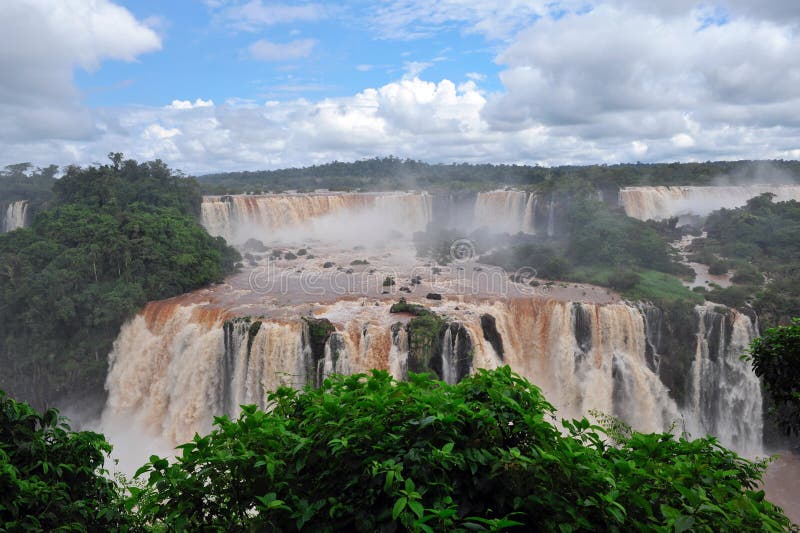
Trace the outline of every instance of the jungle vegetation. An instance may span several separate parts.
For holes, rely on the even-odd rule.
[[[788,531],[793,526],[780,509],[768,501],[757,487],[767,462],[751,462],[720,446],[712,436],[693,440],[671,434],[640,434],[613,419],[601,417],[600,426],[585,419],[553,422],[555,413],[538,388],[505,367],[492,371],[480,370],[454,386],[412,373],[407,382],[396,382],[386,372],[326,378],[320,388],[282,388],[269,395],[270,412],[244,405],[239,419],[216,418],[214,431],[180,446],[175,460],[154,456],[138,471],[134,482],[111,483],[104,475],[100,459],[110,447],[100,434],[71,432],[51,410],[42,415],[0,394],[0,520],[4,528],[147,531],[598,531]]]
[[[729,162],[633,164],[547,167],[524,165],[452,163],[448,164],[430,164],[410,159],[385,157],[348,162],[334,162],[307,167],[264,171],[251,171],[216,173],[199,176],[198,180],[206,194],[224,194],[278,192],[289,190],[310,191],[321,188],[333,190],[388,190],[419,189],[433,191],[485,190],[501,186],[534,187],[541,191],[558,190],[573,190],[587,183],[598,189],[616,192],[618,187],[640,185],[711,185],[722,177],[732,181],[753,181],[766,174],[773,175],[778,174],[784,179],[800,182],[800,161],[735,161]]]
[[[200,198],[197,182],[174,173],[162,161],[139,163],[111,153],[111,164],[82,168],[72,167],[53,185],[51,208],[36,215],[31,227],[0,235],[0,350],[0,388],[41,408],[79,393],[85,404],[94,395],[102,395],[109,352],[123,322],[149,301],[171,297],[221,280],[233,267],[239,255],[220,238],[211,238],[196,219]]]

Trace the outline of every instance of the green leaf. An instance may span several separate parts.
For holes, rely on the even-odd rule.
[[[406,507],[407,501],[407,497],[400,497],[393,506],[392,515],[393,520],[396,520]]]
[[[681,515],[675,519],[673,525],[674,529],[674,533],[682,533],[691,529],[695,522],[695,518],[691,516]]]

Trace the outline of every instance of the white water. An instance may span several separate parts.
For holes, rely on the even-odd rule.
[[[497,231],[512,233],[522,232],[531,234],[535,234],[535,213],[537,205],[537,196],[533,193],[511,190],[495,190],[497,191],[481,192],[477,196],[474,213],[474,227],[480,227],[485,226]]]
[[[734,312],[728,339],[724,317],[708,307],[698,307],[697,350],[689,379],[693,397],[681,408],[646,360],[648,337],[645,315],[640,309],[626,304],[603,305],[535,299],[490,303],[443,303],[436,311],[463,324],[472,344],[473,366],[491,368],[505,363],[540,386],[563,417],[580,417],[595,409],[621,418],[640,431],[663,431],[675,426],[697,436],[712,432],[723,443],[749,455],[761,452],[761,400],[758,380],[739,357],[756,332],[748,317]],[[282,385],[316,384],[329,373],[365,372],[374,367],[388,370],[399,379],[405,376],[409,349],[404,330],[391,327],[399,317],[388,312],[388,302],[375,306],[363,301],[342,301],[319,309],[318,317],[329,316],[338,329],[326,343],[324,357],[314,364],[302,319],[265,320],[248,348],[248,323],[236,323],[225,337],[225,312],[213,306],[167,302],[150,304],[142,314],[124,326],[111,355],[111,368],[107,382],[109,397],[102,424],[109,427],[121,420],[140,425],[145,433],[175,444],[210,430],[213,415],[227,412],[235,416],[241,403],[265,405],[265,393]],[[442,342],[443,380],[457,382],[455,355],[459,340],[448,327]],[[502,360],[483,336],[479,316],[485,313],[494,315],[505,353]],[[660,354],[662,368],[673,354]]]
[[[642,220],[655,219],[655,220],[692,215],[705,216],[717,209],[741,207],[751,198],[767,192],[775,194],[774,201],[800,200],[800,185],[764,185],[732,186],[717,186],[629,187],[621,189],[619,193],[619,205],[623,207],[628,216]]]
[[[390,232],[408,233],[423,230],[432,219],[432,204],[430,195],[426,193],[412,193],[393,192],[389,193],[328,193],[210,196],[204,197],[201,206],[202,222],[210,234],[223,237],[231,243],[242,243],[250,237],[268,241],[278,238],[299,239],[317,238],[334,242],[373,240],[383,238]]]
[[[6,209],[4,218],[0,227],[1,232],[9,232],[19,228],[25,227],[27,222],[28,208],[28,202],[23,200],[10,203]]]

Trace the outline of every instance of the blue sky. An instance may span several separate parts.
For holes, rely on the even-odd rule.
[[[296,166],[390,155],[439,162],[526,163],[544,165],[800,157],[800,2],[792,0],[672,0],[666,3],[631,0],[406,0],[311,2],[282,0],[2,0],[0,12],[0,166],[29,160],[35,164],[86,164],[103,160],[110,150],[142,160],[159,158],[189,173]]]
[[[446,24],[433,35],[411,39],[385,37],[378,28],[371,27],[368,14],[373,7],[366,2],[349,5],[326,5],[327,13],[311,20],[298,19],[253,25],[252,29],[242,29],[226,18],[226,8],[214,8],[199,1],[181,0],[173,2],[139,1],[118,2],[141,20],[147,21],[161,34],[163,49],[140,56],[136,62],[108,62],[94,72],[76,69],[76,82],[89,106],[146,105],[165,105],[175,99],[192,100],[199,98],[222,102],[233,97],[252,100],[333,97],[351,95],[366,87],[381,86],[402,76],[415,64],[430,78],[466,81],[468,73],[481,73],[485,89],[499,90],[498,65],[493,63],[499,44],[458,24]],[[247,48],[260,39],[283,45],[308,39],[316,41],[309,56],[265,61],[253,57]]]

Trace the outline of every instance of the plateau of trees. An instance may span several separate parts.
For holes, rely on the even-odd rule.
[[[386,372],[326,378],[319,389],[279,389],[269,396],[272,408],[268,413],[246,405],[238,419],[216,418],[216,429],[181,446],[174,461],[154,456],[137,473],[138,482],[113,484],[103,476],[100,459],[109,446],[100,435],[71,432],[59,423],[53,410],[39,416],[28,407],[0,395],[0,521],[8,527],[181,531],[540,531],[788,531],[793,527],[781,509],[767,501],[757,485],[767,463],[749,461],[722,447],[711,437],[692,440],[670,434],[640,434],[611,418],[596,426],[586,419],[553,423],[556,414],[536,387],[505,367],[492,371],[480,370],[454,386],[412,373],[408,382],[395,382]]]
[[[215,173],[197,177],[207,194],[228,194],[293,190],[309,191],[321,188],[336,190],[374,190],[419,189],[434,191],[482,190],[509,185],[520,187],[533,186],[540,190],[575,190],[586,184],[614,195],[620,186],[645,185],[712,185],[721,175],[732,180],[753,181],[768,173],[778,173],[782,176],[800,182],[800,161],[744,161],[724,162],[598,165],[547,167],[524,165],[503,165],[458,163],[446,164],[430,164],[410,159],[385,157],[348,162],[334,162],[307,167],[264,171],[251,171]]]
[[[84,402],[103,393],[108,354],[123,322],[137,312],[147,301],[173,296],[218,281],[231,270],[239,255],[220,238],[211,238],[195,219],[200,203],[198,183],[176,174],[160,161],[144,163],[122,159],[121,154],[111,154],[112,164],[84,168],[72,167],[54,185],[50,209],[37,214],[31,227],[0,235],[0,367],[0,387],[41,407],[79,393]]]

